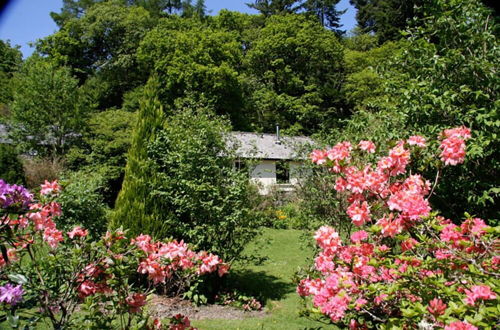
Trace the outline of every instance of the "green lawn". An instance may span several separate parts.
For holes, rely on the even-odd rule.
[[[260,254],[268,259],[261,264],[235,265],[231,271],[231,283],[242,291],[257,296],[263,297],[265,301],[265,310],[269,312],[269,316],[262,318],[250,318],[242,320],[208,320],[192,321],[193,325],[201,330],[210,329],[283,329],[306,329],[313,328],[318,329],[322,324],[299,317],[300,299],[295,290],[295,286],[292,282],[292,277],[297,268],[308,264],[306,259],[312,256],[312,248],[306,247],[299,237],[303,233],[299,230],[271,229],[265,229],[262,239],[266,242],[262,247],[254,243],[250,244],[247,251],[258,249]]]

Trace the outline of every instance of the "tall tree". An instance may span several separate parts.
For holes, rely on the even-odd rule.
[[[85,13],[90,7],[99,2],[101,2],[104,0],[63,0],[63,6],[60,13],[52,12],[50,14],[52,18],[59,27],[61,27],[69,20],[73,18],[78,18],[84,15]]]
[[[379,38],[379,41],[382,43],[388,40],[396,40],[401,38],[400,31],[406,29],[409,25],[412,18],[420,14],[417,8],[423,4],[425,0],[350,0],[350,2],[357,10],[356,17],[359,27],[365,32],[375,32]]]
[[[266,26],[259,31],[257,38],[253,40],[245,58],[246,77],[245,82],[248,92],[247,102],[255,115],[253,121],[261,130],[272,131],[276,122],[284,128],[293,129],[293,133],[311,133],[321,125],[326,125],[328,121],[333,121],[339,116],[338,105],[341,98],[339,93],[342,79],[343,51],[336,35],[319,24],[301,15],[275,15],[267,19]]]
[[[9,41],[0,40],[0,119],[8,114],[8,109],[7,105],[12,101],[12,85],[11,80],[15,72],[19,69],[22,62],[22,56],[19,47],[12,47]]]
[[[110,227],[115,228],[122,226],[134,233],[147,233],[156,234],[165,232],[162,220],[162,213],[158,208],[159,200],[151,197],[151,186],[157,179],[153,163],[148,159],[147,150],[148,144],[155,140],[164,123],[164,115],[162,106],[158,98],[159,85],[158,78],[151,76],[145,88],[132,138],[132,143],[127,156],[127,162],[124,181],[116,202],[116,206],[111,218]]]
[[[301,4],[296,0],[256,0],[252,3],[247,3],[248,7],[258,10],[262,14],[267,17],[276,14],[281,14],[292,13],[296,12],[301,8]]]
[[[341,27],[340,20],[340,16],[346,12],[344,11],[340,11],[336,9],[336,5],[338,4],[340,0],[306,0],[302,5],[302,7],[306,13],[313,14],[320,21],[321,25],[340,32],[339,29]]]
[[[71,67],[82,83],[92,76],[93,80],[88,82],[100,94],[99,101],[99,108],[121,107],[123,95],[124,93],[145,83],[149,74],[141,69],[137,64],[136,53],[139,44],[146,33],[151,30],[158,20],[152,17],[144,8],[133,6],[126,6],[119,2],[112,1],[95,4],[79,19],[75,18],[68,20],[64,26],[56,33],[38,42],[37,49],[40,53],[47,55],[59,64]]]
[[[49,60],[34,55],[26,61],[21,70],[14,78],[14,95],[11,110],[12,138],[23,151],[35,151],[40,155],[61,156],[85,127],[92,103],[87,98],[82,89],[78,87],[78,80],[71,76],[69,68],[59,67]]]
[[[197,18],[204,18],[206,15],[206,11],[205,0],[197,0],[195,5],[194,8],[194,12]]]
[[[198,20],[181,18],[161,21],[158,26],[145,37],[138,51],[138,58],[145,69],[154,71],[159,75],[161,88],[160,99],[164,105],[172,107],[177,103],[190,102],[210,104],[219,115],[225,115],[229,116],[233,124],[240,129],[244,128],[241,123],[243,96],[237,68],[243,60],[243,51],[235,33],[208,27]]]

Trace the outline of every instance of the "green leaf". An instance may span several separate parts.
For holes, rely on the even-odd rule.
[[[26,284],[28,281],[26,277],[24,275],[20,274],[9,274],[8,276],[10,280],[18,284]]]

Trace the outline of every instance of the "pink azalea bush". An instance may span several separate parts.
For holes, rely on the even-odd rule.
[[[428,147],[426,139],[420,136],[412,136],[408,140],[399,142],[384,156],[373,162],[363,163],[358,160],[359,156],[373,148],[364,140],[355,149],[350,142],[342,142],[328,150],[314,150],[310,160],[338,175],[335,186],[339,198],[348,201],[346,213],[358,230],[344,240],[335,229],[329,226],[320,227],[314,236],[319,249],[312,271],[298,283],[297,293],[306,299],[307,314],[328,318],[333,323],[353,329],[384,328],[466,329],[491,328],[498,322],[499,282],[500,258],[498,254],[498,228],[491,228],[481,219],[470,216],[459,225],[438,215],[432,209],[428,200],[438,181],[431,183],[420,175],[408,172],[412,150]],[[471,137],[470,130],[464,127],[444,130],[440,138],[439,157],[444,166],[453,166],[464,162],[466,146],[465,141]]]
[[[88,229],[77,226],[67,232],[57,229],[57,217],[63,213],[60,206],[54,199],[61,190],[57,182],[45,182],[42,186],[38,200],[22,187],[9,185],[1,180],[0,188],[0,311],[6,314],[15,326],[19,326],[19,311],[37,306],[42,316],[50,320],[55,329],[75,325],[92,328],[162,328],[161,322],[157,321],[151,325],[144,307],[153,288],[164,293],[180,294],[202,279],[205,274],[225,275],[230,267],[217,256],[203,251],[195,252],[183,241],[155,241],[147,235],[141,235],[129,240],[121,229],[108,233],[98,241],[90,241]],[[190,328],[188,320],[173,325],[180,329],[182,325]],[[26,325],[34,325],[32,320],[26,320]],[[82,313],[74,313],[78,306]],[[142,282],[147,283],[148,290],[145,285],[137,286]]]

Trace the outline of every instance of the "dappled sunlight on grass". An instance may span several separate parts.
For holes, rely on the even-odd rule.
[[[295,286],[291,280],[298,267],[306,266],[309,258],[313,255],[313,250],[300,239],[302,232],[298,230],[276,229],[264,229],[262,240],[266,243],[261,246],[254,242],[248,247],[247,251],[257,250],[263,256],[268,257],[265,261],[257,265],[251,263],[243,265],[235,265],[228,280],[229,285],[244,293],[257,297],[263,301],[269,316],[262,318],[250,318],[242,320],[208,320],[192,321],[193,325],[201,329],[318,329],[321,324],[299,317],[298,312],[300,308],[300,298],[295,292]]]

